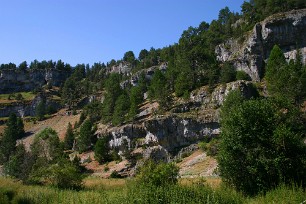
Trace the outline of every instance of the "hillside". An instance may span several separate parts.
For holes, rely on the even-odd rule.
[[[305,194],[306,178],[306,134],[306,5],[297,1],[289,1],[286,8],[273,7],[268,3],[257,0],[243,3],[243,13],[232,13],[227,7],[221,10],[218,18],[210,23],[203,22],[197,27],[190,27],[182,33],[178,43],[159,49],[141,50],[137,59],[132,51],[125,52],[123,59],[91,65],[79,64],[74,67],[61,61],[33,61],[28,68],[26,63],[18,66],[11,64],[1,64],[0,72],[0,174],[7,174],[29,184],[50,185],[60,188],[82,189],[84,176],[107,178],[136,178],[126,188],[128,197],[134,193],[141,197],[134,185],[139,185],[145,190],[142,195],[154,192],[163,193],[167,187],[179,195],[181,191],[189,195],[197,190],[186,187],[177,186],[178,178],[195,179],[199,186],[204,186],[201,178],[210,178],[219,185],[221,181],[233,192],[207,195],[216,195],[216,199],[232,199],[240,203],[249,199],[243,196],[254,196],[266,193],[290,184],[299,184],[303,195]]]

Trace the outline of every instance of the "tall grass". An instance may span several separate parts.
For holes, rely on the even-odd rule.
[[[239,203],[297,203],[301,203],[306,200],[306,193],[302,188],[295,186],[288,186],[282,185],[264,195],[260,195],[252,198],[246,197],[230,188],[223,186],[213,188],[200,183],[189,185],[167,185],[162,187],[146,185],[141,185],[135,181],[117,180],[109,180],[93,178],[85,181],[85,189],[81,191],[65,190],[42,186],[27,186],[17,181],[7,178],[0,178],[0,203],[3,204],[9,203],[58,204],[58,203],[65,204],[75,203],[79,204],[120,203],[140,203],[165,203],[169,204],[204,203],[232,204]]]

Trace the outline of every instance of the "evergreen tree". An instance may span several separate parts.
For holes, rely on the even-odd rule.
[[[16,146],[16,140],[22,138],[24,134],[24,129],[22,120],[15,115],[17,114],[11,113],[7,122],[1,142],[0,149],[0,162],[2,163],[7,162],[14,151]]]
[[[68,125],[64,140],[64,145],[65,149],[67,149],[68,150],[73,148],[74,140],[74,135],[71,123],[69,121]]]
[[[102,136],[104,137],[99,138],[96,143],[94,148],[95,158],[100,164],[110,161],[109,149],[108,138],[106,136]]]
[[[45,111],[46,107],[45,109],[45,103],[43,100],[39,102],[35,109],[35,113],[36,117],[38,120],[42,120],[44,119]]]
[[[77,141],[77,145],[80,152],[83,152],[89,149],[91,145],[93,134],[92,128],[92,124],[90,120],[86,120],[82,125],[80,128],[80,133],[79,137]]]
[[[26,181],[28,177],[32,167],[34,161],[29,152],[26,151],[24,146],[22,143],[17,146],[15,151],[11,157],[10,157],[9,161],[4,164],[4,171],[6,174],[18,179],[23,180],[21,181]]]
[[[291,60],[289,64],[286,61],[283,53],[281,49],[276,45],[272,49],[270,56],[268,60],[265,78],[267,82],[267,87],[270,95],[280,98],[288,100],[292,102],[300,103],[306,95],[305,88],[306,84],[305,80],[306,72],[301,62],[301,57],[299,53],[297,55],[297,60],[295,61]]]
[[[117,125],[123,122],[125,119],[126,114],[127,114],[130,107],[130,100],[127,94],[126,93],[122,93],[124,94],[120,95],[116,101],[115,105],[114,112],[112,120],[112,123],[115,125]]]
[[[120,87],[120,75],[116,73],[112,73],[106,81],[105,83],[105,87],[106,93],[104,101],[103,100],[102,114],[104,122],[108,122],[112,120],[113,112],[114,114],[115,103],[118,97],[121,95],[122,91]]]
[[[159,102],[161,110],[162,109],[166,109],[169,107],[171,100],[170,92],[168,87],[166,78],[163,73],[159,70],[156,70],[151,81],[149,89],[149,95],[151,99],[155,99]]]

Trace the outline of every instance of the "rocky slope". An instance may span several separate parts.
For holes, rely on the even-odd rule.
[[[36,108],[41,101],[45,101],[45,107],[51,107],[55,110],[59,110],[62,106],[58,100],[54,100],[46,95],[44,94],[38,94],[33,100],[29,101],[18,101],[7,104],[0,104],[0,117],[8,117],[11,113],[15,113],[18,116],[24,118],[22,117],[31,116],[35,116]]]
[[[215,89],[213,93],[207,92],[207,86],[193,92],[189,100],[178,104],[169,112],[164,115],[159,115],[155,114],[155,109],[147,106],[145,115],[141,115],[143,119],[133,124],[127,124],[117,127],[113,127],[108,125],[100,124],[96,133],[97,137],[110,137],[110,146],[114,149],[119,149],[121,153],[128,149],[133,152],[141,153],[144,158],[150,158],[167,161],[176,159],[185,152],[191,151],[197,149],[192,146],[206,137],[216,137],[219,133],[219,108],[222,104],[226,95],[232,90],[240,90],[246,97],[250,97],[255,94],[252,83],[244,81],[236,81],[225,85],[221,85]]]
[[[279,45],[285,54],[287,59],[295,59],[297,50],[299,50],[303,58],[303,62],[306,63],[306,39],[305,35],[306,31],[306,9],[296,10],[288,12],[274,15],[255,25],[252,31],[251,31],[239,39],[231,39],[222,44],[218,45],[215,50],[218,60],[222,62],[229,62],[233,64],[237,70],[243,70],[255,81],[259,81],[264,71],[264,65],[274,45]]]
[[[12,93],[26,91],[31,91],[44,85],[48,84],[52,86],[56,86],[58,87],[72,74],[68,71],[64,71],[55,69],[46,69],[24,70],[20,70],[2,69],[0,72],[0,94],[7,93]]]

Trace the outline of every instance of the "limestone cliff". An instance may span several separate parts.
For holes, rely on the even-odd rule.
[[[226,95],[232,90],[240,90],[246,97],[250,97],[254,95],[254,90],[251,82],[241,81],[236,81],[217,87],[211,94],[207,90],[208,87],[203,87],[193,92],[189,100],[178,105],[165,115],[153,115],[154,110],[148,108],[147,115],[148,117],[144,120],[136,122],[133,124],[127,124],[117,127],[112,127],[107,125],[99,124],[98,129],[96,133],[98,137],[106,136],[110,137],[110,147],[123,151],[126,144],[130,150],[133,151],[141,147],[143,156],[146,157],[156,158],[162,160],[168,161],[174,158],[179,154],[181,154],[180,150],[185,147],[195,144],[206,137],[216,137],[219,133],[219,107],[223,102]]]
[[[55,69],[46,69],[24,70],[18,70],[2,69],[0,72],[0,94],[7,93],[11,93],[25,91],[31,91],[44,85],[49,84],[55,86],[59,86],[72,74],[68,71],[63,71]]]
[[[252,31],[251,31],[239,39],[230,39],[224,43],[219,45],[215,48],[215,52],[219,61],[224,62],[229,62],[233,64],[237,70],[243,70],[255,81],[259,81],[264,71],[264,65],[269,56],[271,50],[275,44],[279,45],[285,54],[287,59],[295,59],[297,50],[299,50],[303,58],[303,62],[306,63],[306,9],[294,10],[289,12],[273,15],[267,18],[263,21],[255,25]]]

